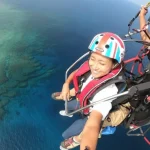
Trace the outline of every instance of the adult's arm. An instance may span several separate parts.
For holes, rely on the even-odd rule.
[[[142,29],[146,23],[146,21],[145,16],[148,11],[144,6],[141,8],[141,10],[139,16],[140,25],[140,29]],[[140,32],[140,33],[142,40],[147,41],[149,42],[150,40],[145,33],[146,32]],[[147,34],[150,35],[150,32],[149,34],[148,30],[146,30]]]
[[[100,126],[102,119],[103,115],[102,117],[102,114],[95,110],[93,110],[90,115],[89,119],[87,121],[82,133],[82,138],[80,146],[80,150],[85,150],[85,146],[86,147],[90,148],[87,150],[96,150],[97,142],[100,130]]]
[[[89,118],[86,123],[82,133],[82,137],[80,146],[80,150],[85,150],[86,145],[88,148],[89,146],[89,150],[96,150],[97,143],[98,137],[100,131],[101,121],[105,119],[105,118],[108,114],[112,107],[111,100],[103,102],[102,102],[98,104],[93,106],[92,111]],[[94,102],[100,99],[103,99],[110,96],[117,94],[118,90],[114,83],[111,85],[102,90],[94,96],[92,102]]]

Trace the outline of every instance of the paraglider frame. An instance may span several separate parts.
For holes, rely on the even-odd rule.
[[[148,36],[149,40],[150,38],[146,30],[147,30],[147,27],[150,23],[150,17],[147,22],[142,29],[133,29],[133,32],[130,32],[131,25],[138,16],[140,12],[140,10],[133,19],[129,22],[128,27],[128,34],[124,35],[124,38],[131,38],[122,40],[125,42],[134,42],[139,43],[143,45],[142,47],[136,56],[127,60],[123,61],[125,65],[132,62],[133,63],[130,71],[130,75],[133,75],[133,72],[136,64],[138,63],[138,78],[144,75],[146,71],[149,71],[150,73],[150,63],[149,64],[149,68],[146,69],[148,70],[144,70],[144,67],[142,61],[145,59],[146,55],[150,62],[150,48],[149,50],[148,47],[150,47],[150,42],[145,41],[143,40],[133,39],[132,36],[141,32],[146,32],[144,33]],[[103,101],[107,101],[111,99],[116,98],[118,99],[119,97],[124,101],[125,99],[133,97],[135,93],[143,91],[147,89],[150,89],[150,81],[143,83],[133,86],[126,91],[101,100],[99,100],[86,106],[76,110],[70,113],[68,113],[67,105],[68,101],[66,99],[65,104],[65,111],[67,116],[69,116],[76,113],[81,111],[85,109],[95,105]],[[129,129],[129,131],[127,133],[128,136],[143,136],[145,141],[150,145],[150,140],[147,139],[145,135],[150,129],[150,126],[144,131],[143,130],[141,126],[131,126]],[[68,72],[79,62],[87,56],[89,56],[89,53],[91,52],[88,52],[84,54],[71,65],[66,71],[65,76],[65,80],[66,80],[68,76]],[[133,134],[134,130],[135,132],[136,130],[140,130],[140,133],[137,133]],[[150,1],[145,7],[147,8],[150,7]],[[148,123],[144,125],[144,127],[150,125],[150,124],[150,120]]]

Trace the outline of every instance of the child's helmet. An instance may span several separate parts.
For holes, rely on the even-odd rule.
[[[101,33],[96,35],[91,42],[88,48],[90,48],[88,49],[94,52],[99,53],[104,56],[117,60],[118,63],[121,63],[124,58],[125,52],[125,46],[123,40],[117,35],[113,33],[107,32],[103,33]]]

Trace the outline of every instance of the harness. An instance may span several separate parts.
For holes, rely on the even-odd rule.
[[[82,86],[84,81],[89,77],[90,73],[90,69],[88,63],[88,61],[84,62],[75,74],[73,78],[73,81],[76,93],[76,96],[80,103],[80,106],[81,108],[88,105],[89,104],[89,100],[93,98],[98,92],[109,85],[114,84],[119,84],[123,83],[125,86],[126,82],[125,79],[123,79],[122,75],[118,76],[121,73],[122,69],[122,65],[120,65],[114,69],[108,74],[100,78],[96,79],[94,79],[88,83],[86,87],[81,91]],[[84,116],[89,114],[89,108],[85,109],[83,111]]]
[[[150,86],[148,87],[147,88],[147,89],[141,92],[139,92],[137,91],[132,98],[129,99],[129,101],[131,105],[131,114],[129,118],[127,118],[126,123],[126,128],[127,128],[132,124],[136,125],[137,126],[142,126],[148,123],[149,121],[150,123]],[[140,81],[140,83],[148,83],[150,80],[150,73],[146,72],[143,76],[144,77],[140,77],[143,79],[139,79]]]

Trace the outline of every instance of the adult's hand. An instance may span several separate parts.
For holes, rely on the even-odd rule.
[[[142,6],[141,9],[139,16],[144,16],[148,13],[148,9],[144,6]]]

